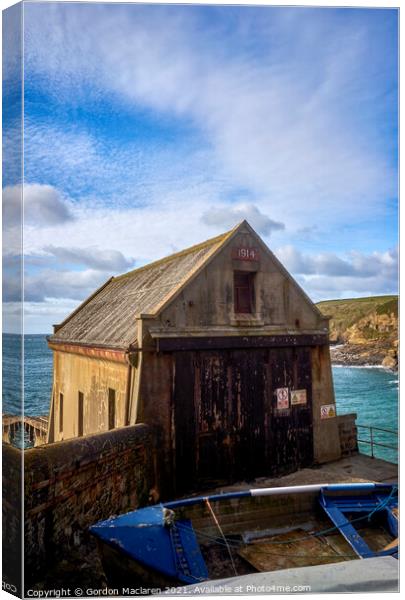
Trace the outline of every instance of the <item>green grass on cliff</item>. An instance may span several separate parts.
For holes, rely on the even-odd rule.
[[[317,306],[325,316],[331,317],[331,329],[341,334],[350,327],[371,313],[377,313],[379,316],[385,314],[398,316],[398,296],[391,295],[380,296],[360,298],[324,301],[317,303]],[[363,329],[363,334],[367,337],[366,333]]]
[[[368,314],[375,311],[378,314],[389,314],[394,313],[396,317],[398,314],[398,296],[394,295],[389,295],[385,296],[379,296],[360,298],[322,301],[316,304],[322,313],[333,318],[335,320],[344,321],[347,326],[351,325]]]

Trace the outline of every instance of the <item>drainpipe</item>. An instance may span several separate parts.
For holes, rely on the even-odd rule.
[[[55,426],[54,419],[54,415],[55,409],[54,411],[55,397],[55,383],[53,382],[51,397],[50,410],[49,418],[48,423],[48,429],[46,439],[46,443],[51,443],[55,441],[54,437],[54,430]]]
[[[125,409],[125,425],[129,425],[130,423],[131,396],[132,388],[132,376],[133,368],[138,366],[139,358],[139,353],[140,349],[129,348],[126,353],[126,361],[128,365],[127,377],[126,386]]]
[[[132,366],[130,362],[128,362],[127,378],[126,385],[125,409],[125,419],[124,424],[125,426],[129,425],[129,408],[130,404],[131,384]]]

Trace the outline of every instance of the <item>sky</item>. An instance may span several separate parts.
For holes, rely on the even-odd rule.
[[[398,264],[397,11],[393,9],[108,4],[50,3],[25,3],[24,7],[24,195],[25,333],[46,333],[108,278],[214,236],[246,219],[314,301],[396,293]],[[3,168],[5,272],[18,262],[20,179],[16,161],[10,160]],[[18,61],[7,58],[4,70],[4,149],[9,158],[15,151],[13,136],[19,125],[18,111],[13,109],[18,85]],[[11,276],[3,291],[6,331],[18,328],[18,287]]]

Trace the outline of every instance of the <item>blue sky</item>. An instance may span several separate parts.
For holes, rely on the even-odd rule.
[[[393,9],[360,9],[79,4],[25,3],[24,9],[25,163],[25,258],[26,332],[46,332],[112,274],[119,273],[225,231],[245,217],[314,300],[397,292],[397,12]],[[5,168],[3,197],[13,227],[13,202],[18,194],[17,173]],[[12,110],[5,114],[6,142],[16,118]],[[5,69],[5,84],[12,97],[13,68]],[[10,315],[18,309],[11,289],[6,298]]]

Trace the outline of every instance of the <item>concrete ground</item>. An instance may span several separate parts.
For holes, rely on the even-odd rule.
[[[217,493],[227,491],[233,491],[247,489],[254,487],[276,487],[311,484],[330,483],[357,482],[372,482],[395,483],[398,481],[398,465],[362,454],[356,453],[351,456],[340,459],[340,460],[300,470],[294,473],[284,476],[276,478],[259,478],[253,481],[236,483],[235,485],[218,487],[208,493]]]
[[[217,595],[229,594],[240,595],[294,593],[330,593],[399,592],[399,561],[390,556],[363,559],[360,569],[357,560],[330,564],[287,569],[269,572],[252,573],[247,575],[207,581],[198,584],[177,588],[177,594],[188,595]],[[171,595],[171,591],[164,593]]]

